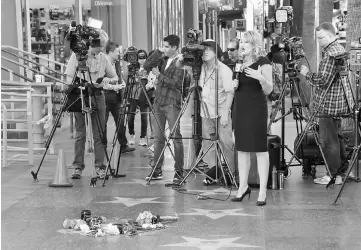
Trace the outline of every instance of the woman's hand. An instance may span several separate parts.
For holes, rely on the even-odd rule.
[[[238,79],[233,79],[232,85],[235,91],[238,87],[239,83]]]
[[[261,71],[261,67],[259,65],[257,70],[253,70],[253,69],[249,67],[245,67],[244,70],[244,71],[246,75],[247,76],[257,80],[260,81],[264,78]]]

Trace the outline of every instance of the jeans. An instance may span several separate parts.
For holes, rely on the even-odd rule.
[[[182,136],[180,132],[180,124],[175,124],[176,120],[179,115],[181,108],[177,107],[173,105],[169,105],[161,107],[156,103],[154,105],[155,119],[152,115],[153,122],[152,120],[155,138],[154,141],[154,163],[156,163],[160,157],[160,160],[156,171],[160,171],[164,163],[164,155],[161,156],[160,154],[163,149],[165,145],[165,138],[161,131],[164,131],[166,122],[167,121],[170,129],[172,132],[173,126],[177,125],[173,135],[177,139],[173,139],[175,159],[175,163],[174,167],[175,171],[183,171],[184,163],[184,149],[182,140]],[[160,129],[157,123],[155,117],[159,121]]]
[[[140,137],[144,139],[147,135],[148,111],[148,107],[146,101],[134,99],[130,99],[130,104],[128,118],[128,127],[130,136],[135,134],[134,127],[134,125],[135,113],[138,105],[141,113],[141,133]]]
[[[116,126],[118,126],[118,121],[123,123],[119,126],[119,128],[117,136],[118,140],[119,143],[121,147],[125,147],[127,144],[127,139],[125,134],[126,128],[124,124],[125,124],[125,116],[123,115],[120,121],[119,120],[119,118],[121,114],[121,102],[120,101],[116,102],[106,102],[105,124],[105,133],[104,131],[105,137],[105,141],[107,145],[107,136],[106,138],[107,132],[107,122],[109,117],[109,113],[111,113],[114,119]]]
[[[104,94],[93,97],[92,98],[92,107],[96,107],[95,100],[96,100],[98,108],[97,110],[91,113],[91,119],[93,134],[94,146],[95,162],[95,166],[99,166],[103,165],[104,158],[105,154],[105,150],[102,144],[101,135],[102,131],[104,131],[105,119],[105,111],[106,111]],[[84,157],[85,151],[86,133],[85,118],[85,114],[80,112],[74,112],[75,122],[75,127],[76,131],[75,140],[75,145],[74,149],[75,157],[73,163],[73,165],[80,167],[84,167]],[[98,117],[99,116],[100,123],[98,127]]]
[[[330,173],[332,175],[334,175],[340,167],[342,163],[347,157],[344,140],[342,132],[341,123],[341,119],[338,119],[321,117],[319,119],[319,133],[320,141],[323,152],[325,156],[325,159],[329,167]],[[347,162],[343,167],[343,169],[348,167]]]
[[[231,171],[235,174],[235,162],[234,149],[234,145],[232,137],[232,124],[231,117],[230,113],[228,119],[228,123],[224,128],[220,123],[220,118],[218,118],[218,132],[220,144],[229,165]],[[202,118],[202,135],[203,139],[202,144],[202,152],[206,150],[212,143],[213,141],[206,139],[212,139],[215,134],[215,125],[216,119]],[[215,156],[215,145],[212,146],[204,157],[203,160],[207,163],[209,167],[217,166]]]

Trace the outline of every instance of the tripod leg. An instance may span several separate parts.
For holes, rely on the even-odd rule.
[[[229,163],[229,161],[225,155],[223,148],[222,148],[220,144],[219,150],[220,148],[221,157],[222,155],[225,161],[226,167],[228,169],[229,175],[231,179],[232,184],[234,184],[237,189],[238,187],[238,186],[235,180],[235,177]],[[222,172],[223,170],[223,165],[222,167]]]
[[[196,160],[193,166],[189,169],[188,173],[184,176],[182,181],[178,184],[177,185],[181,186],[186,180],[193,171],[194,170],[196,170],[201,174],[207,177],[213,181],[215,181],[214,179],[198,169],[197,166],[199,163],[208,152],[215,143],[215,141],[211,144],[210,144],[207,149],[202,152],[205,152],[201,155],[200,153]]]
[[[141,86],[141,87],[144,94],[149,105],[151,112],[152,113],[155,120],[159,129],[160,129],[162,136],[164,136],[164,139],[167,139],[164,132],[156,115],[153,107],[151,104],[151,102],[146,90],[142,83]],[[173,158],[174,159],[175,159],[175,155],[169,144],[169,143],[165,145],[167,145]],[[151,128],[152,130],[152,127]]]
[[[356,162],[357,159],[358,161],[358,156],[360,152],[361,145],[359,145],[355,151],[353,153],[350,164],[346,173],[346,177],[349,175]],[[340,190],[334,202],[334,204],[335,206],[338,200],[341,195],[345,185],[346,185],[346,178],[345,180],[342,185]]]
[[[191,90],[190,90],[185,103],[181,109],[177,118],[176,117],[176,122],[175,120],[174,125],[171,129],[169,136],[166,140],[165,145],[162,150],[150,175],[147,181],[147,185],[150,185],[150,182],[159,164],[161,159],[164,154],[165,150],[173,136],[177,128],[180,124],[179,125],[180,120],[187,108],[193,89]],[[161,129],[160,123],[159,126]]]
[[[32,177],[33,175],[34,182],[38,182],[38,180],[37,176],[39,172],[43,162],[45,158],[45,156],[49,148],[54,135],[58,124],[64,111],[66,105],[68,100],[68,94],[66,94],[65,99],[64,97],[63,103],[57,115],[51,131],[47,140],[45,144],[45,151],[39,164],[38,168],[36,172],[32,171],[31,172]]]

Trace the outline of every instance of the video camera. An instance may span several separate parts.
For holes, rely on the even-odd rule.
[[[305,53],[303,49],[302,37],[292,37],[290,38],[284,38],[280,43],[276,44],[271,47],[271,51],[268,56],[271,61],[281,64],[286,63],[286,72],[290,78],[297,77],[298,72],[297,67],[299,64],[301,59],[305,57]]]
[[[76,21],[72,21],[71,25],[68,30],[67,32],[66,39],[71,42],[70,43],[70,48],[77,56],[78,61],[83,61],[87,60],[89,47],[100,47],[100,42],[99,35],[101,35],[97,32],[95,27],[88,26],[76,25]]]
[[[192,67],[193,71],[200,72],[203,61],[202,62],[202,57],[204,49],[204,46],[200,45],[202,41],[202,32],[191,28],[190,30],[189,28],[187,35],[188,41],[186,45],[182,48],[181,53],[183,54],[184,64]]]
[[[140,69],[140,65],[138,61],[139,60],[138,51],[136,47],[134,46],[132,46],[128,48],[124,56],[124,61],[128,62],[128,70],[129,74],[133,75]]]

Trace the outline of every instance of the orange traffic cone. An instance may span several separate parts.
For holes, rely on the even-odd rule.
[[[54,180],[49,183],[49,187],[71,187],[74,185],[68,181],[68,170],[65,163],[65,156],[63,150],[64,149],[59,149],[57,164]]]

